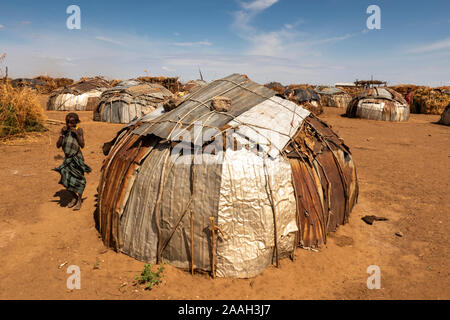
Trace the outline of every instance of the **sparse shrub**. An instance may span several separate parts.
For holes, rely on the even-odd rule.
[[[161,283],[163,275],[164,267],[165,266],[161,266],[155,273],[152,269],[152,265],[150,264],[145,264],[144,269],[143,271],[142,271],[140,276],[136,276],[136,280],[137,280],[139,284],[146,284],[145,290],[151,290],[155,284],[156,285],[157,285]]]

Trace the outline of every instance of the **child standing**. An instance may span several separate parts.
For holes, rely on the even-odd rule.
[[[78,125],[80,122],[78,115],[75,113],[69,113],[66,117],[66,125],[61,130],[59,138],[57,142],[57,148],[62,148],[65,155],[63,163],[58,168],[52,169],[62,174],[59,183],[63,185],[68,191],[72,192],[74,197],[67,207],[71,208],[73,207],[76,212],[81,209],[82,201],[82,195],[85,189],[86,181],[84,173],[90,173],[91,169],[84,161],[81,149],[85,147],[85,144],[83,130]]]

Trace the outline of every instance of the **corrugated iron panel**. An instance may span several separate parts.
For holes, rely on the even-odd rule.
[[[301,246],[308,247],[315,247],[326,243],[327,232],[335,231],[338,226],[347,222],[349,214],[357,200],[358,190],[356,171],[350,152],[347,147],[329,127],[317,118],[312,115],[305,119],[305,125],[294,137],[298,152],[294,152],[295,147],[290,144],[287,149],[293,172],[293,178],[298,202],[297,207],[298,221],[300,232],[298,239]]]
[[[317,247],[325,243],[326,239],[326,223],[322,206],[323,197],[319,189],[316,184],[317,175],[314,169],[303,161],[299,159],[290,159],[292,171],[294,187],[297,204],[297,222],[299,230],[299,245],[306,248]]]
[[[187,133],[191,134],[195,120],[202,126],[204,131],[210,128],[220,128],[234,118],[247,111],[256,105],[269,98],[275,95],[274,91],[251,81],[247,78],[239,74],[235,74],[215,81],[203,87],[187,97],[185,102],[175,109],[165,114],[156,120],[148,122],[135,130],[134,133],[141,135],[153,134],[163,139],[176,140]],[[230,111],[226,113],[219,113],[212,110],[211,104],[212,98],[217,96],[223,96],[232,99],[232,106]]]
[[[121,228],[123,232],[123,243],[122,252],[141,260],[149,262],[156,262],[158,247],[160,247],[162,258],[171,262],[175,266],[186,269],[190,267],[191,249],[188,239],[191,231],[189,225],[189,213],[182,217],[181,215],[189,204],[194,214],[194,264],[195,268],[209,271],[211,266],[211,250],[210,237],[208,233],[209,217],[217,218],[219,193],[222,168],[221,164],[209,165],[191,165],[189,160],[184,156],[173,158],[169,155],[170,149],[159,144],[143,162],[136,178],[121,220]],[[160,205],[157,205],[160,189],[162,185]],[[157,224],[161,230],[160,239]],[[160,176],[164,170],[164,177]],[[167,243],[166,247],[162,246]],[[180,223],[176,224],[181,219]]]

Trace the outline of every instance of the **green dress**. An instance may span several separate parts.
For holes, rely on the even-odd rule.
[[[63,185],[67,190],[82,194],[85,188],[86,182],[84,175],[85,172],[89,174],[92,170],[84,161],[80,146],[73,132],[67,132],[63,137],[62,144],[62,148],[65,155],[65,158],[61,166],[52,169],[60,173],[61,177],[59,183]]]

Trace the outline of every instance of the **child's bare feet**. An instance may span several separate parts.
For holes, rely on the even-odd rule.
[[[81,209],[82,203],[82,199],[80,195],[77,200],[76,204],[73,210],[75,211],[79,211]]]
[[[74,207],[77,203],[78,197],[73,197],[69,204],[68,203],[67,207],[70,208]]]

